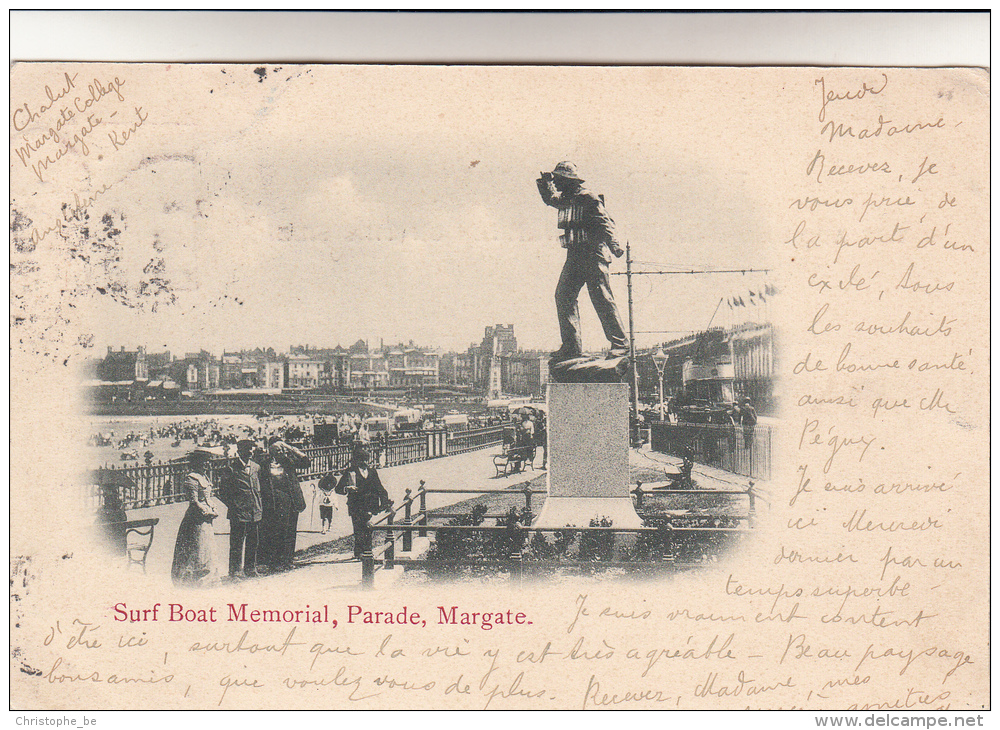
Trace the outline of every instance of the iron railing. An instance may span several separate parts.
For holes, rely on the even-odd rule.
[[[771,479],[772,461],[772,428],[768,425],[758,425],[750,427],[728,425],[652,422],[651,427],[651,447],[655,451],[683,458],[687,453],[695,462],[766,482]]]
[[[458,454],[490,447],[502,443],[503,435],[503,426],[494,426],[462,431],[450,432],[447,449],[449,454]]]
[[[636,528],[618,528],[611,526],[570,527],[539,530],[528,525],[464,525],[430,524],[426,496],[433,493],[524,496],[524,506],[530,514],[533,494],[545,494],[547,490],[534,490],[526,482],[521,489],[464,490],[428,489],[422,479],[416,492],[406,489],[403,501],[371,524],[373,532],[385,534],[384,542],[361,555],[361,587],[372,590],[376,572],[381,569],[390,570],[401,564],[404,568],[479,567],[487,567],[509,572],[512,581],[521,582],[525,572],[558,568],[622,568],[632,571],[696,568],[701,564],[690,559],[699,552],[695,546],[701,544],[719,545],[726,541],[740,538],[752,532],[755,520],[755,494],[753,484],[746,490],[643,490],[640,483],[632,492],[637,509],[648,525]],[[672,557],[655,560],[601,560],[539,559],[530,557],[530,549],[525,548],[531,533],[552,533],[570,532],[582,535],[643,535],[656,541],[662,551],[672,553]],[[412,552],[414,531],[420,538],[443,531],[493,533],[515,538],[514,542],[522,546],[500,561],[489,561],[471,556],[450,560],[412,558],[397,560],[396,545],[400,540],[403,553]],[[642,512],[651,497],[660,494],[681,495],[700,498],[714,498],[735,495],[748,497],[748,515],[731,519],[731,525],[690,525],[669,515]],[[435,511],[434,519],[445,519],[460,515]],[[507,515],[487,514],[482,519],[502,518]]]
[[[339,444],[331,446],[306,448],[302,450],[310,459],[310,465],[298,475],[303,480],[317,479],[332,472],[344,470],[349,465],[351,452],[350,445],[346,444]]]
[[[428,440],[422,431],[419,435],[393,439],[387,442],[384,453],[385,465],[390,466],[409,463],[428,459]]]
[[[106,489],[115,488],[126,510],[169,504],[185,500],[183,485],[190,468],[186,458],[174,461],[151,464],[109,465],[92,471],[85,480],[79,497],[86,507],[94,511],[102,509]],[[390,439],[387,443],[372,443],[371,448],[378,452],[380,466],[389,467],[473,450],[499,444],[502,440],[502,427],[492,427],[465,432],[454,432],[450,439],[444,430],[420,431],[411,436]],[[304,480],[312,480],[347,468],[350,462],[351,444],[338,444],[330,446],[303,448],[310,461],[310,465],[299,472],[299,477]],[[210,460],[207,476],[212,480],[230,460],[220,457]]]

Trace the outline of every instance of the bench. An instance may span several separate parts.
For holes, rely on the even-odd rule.
[[[665,476],[669,479],[669,483],[665,486],[653,489],[667,489],[671,490],[684,489],[690,490],[695,488],[694,482],[692,477],[693,461],[689,458],[684,458],[682,465],[679,472],[665,472]]]
[[[127,567],[140,564],[145,574],[147,554],[152,544],[155,527],[159,521],[158,517],[139,520],[133,520],[125,522],[126,538],[126,553],[128,560]],[[130,535],[136,535],[139,539],[131,544],[128,540]]]
[[[502,454],[493,456],[493,463],[496,469],[496,477],[505,476],[523,471],[524,466],[530,467],[534,471],[533,462],[535,457],[536,447],[532,446],[526,447],[510,447],[504,450]]]

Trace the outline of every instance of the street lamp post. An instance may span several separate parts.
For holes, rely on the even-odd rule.
[[[662,351],[662,346],[658,346],[657,351],[651,355],[658,374],[659,398],[659,421],[664,420],[664,404],[663,377],[665,365],[668,356]]]

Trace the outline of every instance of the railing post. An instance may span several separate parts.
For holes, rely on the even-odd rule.
[[[361,563],[362,561],[362,588],[371,590],[374,586],[374,575],[375,571],[374,562],[374,557],[370,548],[362,554]]]
[[[405,511],[404,516],[406,528],[403,534],[403,552],[412,552],[412,514],[411,509],[412,505],[411,496],[411,491],[408,487],[405,491],[404,503],[405,505]]]
[[[144,507],[156,506],[154,496],[154,485],[151,480],[143,479],[137,474],[134,480],[137,485],[137,489],[142,495]],[[122,467],[122,472],[126,474],[124,466]]]
[[[510,566],[511,582],[518,587],[522,586],[523,580],[523,571],[522,550],[520,549],[510,555]]]
[[[387,523],[390,528],[386,530],[386,537],[385,541],[386,547],[384,555],[384,565],[385,569],[390,570],[394,569],[395,556],[394,551],[395,541],[394,532],[391,528],[394,522],[394,514],[390,513],[387,519]]]
[[[755,501],[754,482],[750,480],[747,492],[749,499],[749,505],[748,524],[752,529],[755,525],[756,520],[755,507]]]
[[[427,537],[427,532],[426,527],[428,522],[427,515],[425,480],[420,480],[420,504],[421,518],[420,520],[421,528],[419,532],[419,537]]]
[[[526,509],[531,513],[532,501],[532,491],[530,485],[530,483],[526,483],[524,487],[525,505]]]
[[[641,510],[643,507],[643,503],[644,493],[642,487],[642,482],[637,482],[636,486],[633,492],[636,498],[636,510]]]

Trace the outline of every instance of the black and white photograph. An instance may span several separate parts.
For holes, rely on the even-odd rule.
[[[206,94],[245,116],[243,129],[227,114],[213,128],[199,125],[197,150],[157,140],[156,149],[80,205],[68,203],[53,226],[41,228],[15,197],[12,210],[15,250],[27,251],[51,236],[68,242],[69,266],[88,277],[60,295],[85,300],[99,326],[73,343],[53,343],[51,356],[66,352],[81,376],[88,472],[80,496],[126,565],[185,585],[255,580],[322,565],[323,580],[369,588],[421,575],[567,574],[580,567],[608,578],[711,561],[753,527],[755,511],[767,508],[776,412],[774,335],[769,315],[778,294],[760,250],[749,244],[765,235],[751,192],[725,172],[658,138],[659,125],[641,128],[654,159],[635,159],[617,134],[591,139],[589,128],[620,128],[619,111],[600,104],[612,85],[649,86],[645,71],[426,69],[235,66],[142,69],[156,77],[194,76]],[[125,107],[142,82],[113,67],[63,75],[57,95],[72,96],[86,83],[84,106]],[[44,139],[14,149],[42,185],[59,167]],[[135,102],[131,121],[109,135],[110,155],[141,139],[152,109]],[[468,125],[448,121],[463,113],[466,87],[493,91]],[[552,73],[565,76],[563,98],[540,93]],[[400,103],[409,76],[418,76],[424,93]],[[13,113],[16,127],[39,113],[28,103]]]

